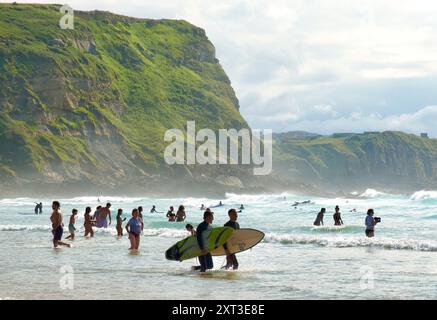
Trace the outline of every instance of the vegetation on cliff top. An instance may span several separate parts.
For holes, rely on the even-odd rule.
[[[35,170],[43,175],[61,162],[64,168],[69,165],[86,173],[112,171],[116,165],[110,158],[111,148],[117,146],[125,164],[118,167],[122,171],[131,166],[149,170],[162,166],[164,145],[163,133],[170,128],[184,129],[187,120],[194,120],[199,128],[242,128],[248,125],[238,112],[238,101],[226,75],[215,57],[215,50],[203,30],[185,21],[136,19],[103,12],[75,12],[74,30],[61,30],[58,23],[62,16],[57,5],[0,4],[0,140],[0,175],[10,175]],[[111,146],[105,153],[93,141],[102,141]]]

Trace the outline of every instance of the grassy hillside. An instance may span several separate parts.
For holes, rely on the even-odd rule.
[[[144,176],[172,169],[164,166],[162,153],[166,145],[162,137],[168,128],[184,128],[187,120],[195,120],[198,128],[240,128],[248,126],[238,111],[238,101],[227,77],[215,56],[215,50],[203,30],[185,21],[136,19],[103,12],[75,12],[75,30],[61,30],[59,24],[60,14],[58,5],[27,5],[0,4],[0,142],[0,177],[7,178],[43,179],[53,181],[86,180],[97,184],[101,174],[109,174],[117,180]]]
[[[389,131],[381,133],[352,135],[343,137],[321,136],[297,137],[292,133],[275,136],[274,149],[274,171],[285,179],[292,179],[309,182],[329,188],[346,190],[350,187],[363,187],[367,186],[399,188],[398,189],[437,187],[437,140],[419,137],[415,135]]]

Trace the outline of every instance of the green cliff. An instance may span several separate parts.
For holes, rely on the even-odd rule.
[[[437,187],[437,139],[430,139],[400,132],[388,132],[376,133],[325,136],[290,133],[278,134],[274,135],[274,172],[286,181],[294,180],[316,185],[328,191],[354,191],[350,188],[360,189],[370,187],[395,191],[407,191]]]
[[[115,187],[125,184],[144,185],[146,180],[163,180],[162,175],[169,177],[223,174],[222,168],[201,168],[197,174],[179,166],[169,167],[163,161],[163,151],[168,143],[163,141],[164,132],[171,128],[185,129],[186,120],[194,120],[198,128],[206,127],[211,129],[248,127],[240,114],[238,101],[227,77],[215,56],[215,49],[202,30],[185,21],[136,19],[105,12],[75,12],[74,30],[62,30],[59,26],[60,17],[59,5],[0,4],[0,185],[34,186],[42,183],[56,186],[74,185],[80,186]]]

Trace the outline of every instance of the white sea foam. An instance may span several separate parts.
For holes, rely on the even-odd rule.
[[[370,188],[369,188],[365,190],[365,192],[360,195],[360,197],[369,198],[373,198],[387,195],[389,194],[384,193],[374,189]]]
[[[50,225],[45,226],[43,225],[0,225],[0,231],[47,231],[52,229]]]
[[[264,239],[265,242],[276,242],[284,244],[310,244],[328,247],[373,247],[385,249],[410,250],[419,251],[430,251],[434,252],[437,251],[437,242],[429,240],[401,239],[393,239],[382,237],[369,239],[364,237],[345,237],[347,236],[326,237],[306,235],[296,235],[273,233],[268,233]]]
[[[414,193],[410,198],[412,200],[420,200],[433,199],[437,199],[437,191],[430,191],[422,190]]]

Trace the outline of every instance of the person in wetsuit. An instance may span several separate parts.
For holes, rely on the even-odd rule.
[[[205,211],[204,216],[204,221],[198,225],[196,232],[197,241],[199,246],[202,251],[202,255],[197,258],[199,258],[200,266],[194,267],[194,270],[200,270],[200,272],[204,272],[208,269],[213,269],[213,260],[211,255],[208,251],[204,242],[204,237],[203,233],[212,227],[211,226],[214,219],[213,212],[209,211]]]
[[[223,269],[228,269],[232,266],[233,270],[237,270],[239,265],[235,254],[230,253],[226,244],[224,244],[224,248],[227,255],[226,254],[226,258],[227,262]],[[231,209],[228,211],[228,215],[230,220],[223,225],[226,227],[230,227],[236,230],[241,228],[240,227],[238,221],[237,223],[238,216],[237,212],[235,209]]]

